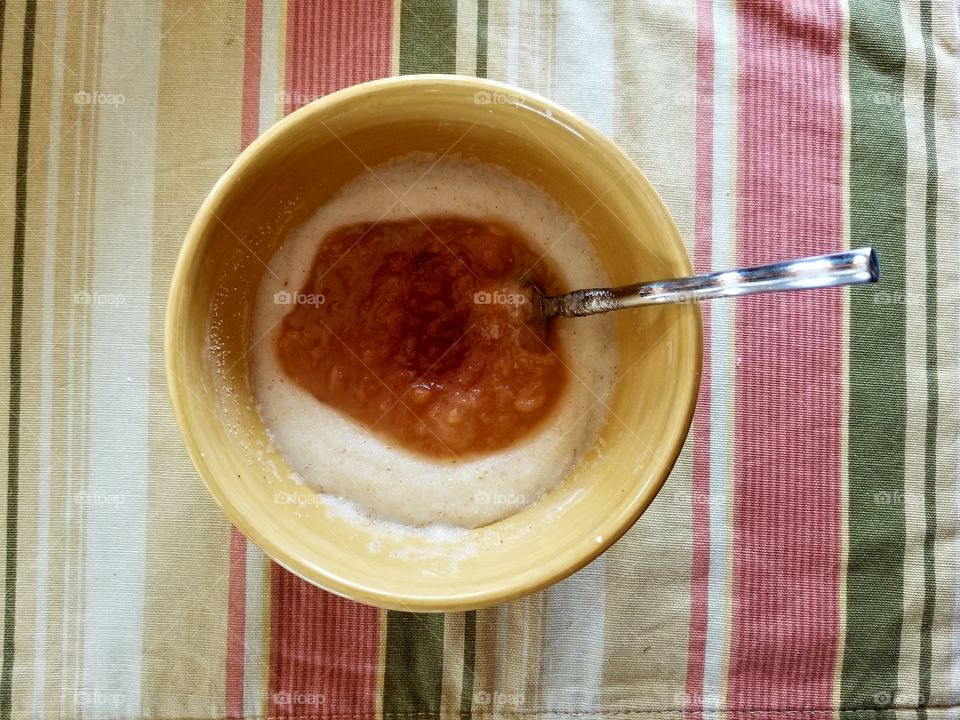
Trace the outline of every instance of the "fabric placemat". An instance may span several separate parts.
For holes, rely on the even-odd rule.
[[[639,0],[635,2],[499,0],[165,0],[1,2],[0,169],[0,355],[4,594],[0,718],[202,719],[712,718],[957,717],[960,700],[958,386],[960,121],[957,5],[947,0]],[[526,599],[487,610],[443,616],[383,612],[329,595],[279,569],[232,528],[201,485],[174,426],[164,380],[161,334],[168,285],[185,230],[207,191],[244,146],[290,110],[341,87],[394,73],[472,73],[537,91],[581,114],[614,139],[653,181],[673,214],[700,272],[872,244],[881,254],[880,286],[719,302],[704,308],[706,354],[699,408],[685,449],[666,487],[632,530],[607,553],[570,579]]]

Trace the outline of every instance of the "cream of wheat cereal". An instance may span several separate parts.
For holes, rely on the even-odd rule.
[[[294,231],[272,258],[257,293],[252,322],[251,368],[258,408],[273,443],[299,477],[318,493],[350,502],[371,518],[417,527],[436,525],[476,528],[523,510],[561,480],[592,445],[602,423],[616,374],[613,318],[605,316],[541,323],[519,289],[531,280],[551,291],[609,285],[592,248],[571,217],[541,190],[497,167],[461,159],[409,156],[356,178]]]

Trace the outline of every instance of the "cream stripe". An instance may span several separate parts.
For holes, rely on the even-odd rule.
[[[259,92],[259,131],[262,133],[280,119],[284,106],[284,95],[282,81],[282,70],[283,22],[281,0],[264,0],[262,10],[260,83]]]
[[[496,650],[496,628],[498,609],[495,607],[476,611],[475,640],[475,653],[473,695],[471,706],[471,711],[477,710],[477,714],[487,711],[478,701],[486,693],[495,687],[497,667]]]
[[[269,582],[270,564],[260,549],[249,540],[246,540],[245,597],[243,700],[244,715],[248,717],[257,717],[266,713],[267,680],[266,665],[268,635],[266,631],[265,614],[268,610]]]
[[[259,548],[247,539],[246,556],[245,612],[243,707],[246,717],[256,717],[266,712],[267,681],[266,660],[268,638],[267,627],[264,622],[269,591],[269,562]],[[282,23],[280,0],[264,0],[261,32],[261,56],[259,102],[259,132],[264,132],[279,120],[283,105],[276,100],[283,97],[280,82],[283,40],[281,35]]]
[[[515,49],[519,33],[512,30],[512,23],[515,16],[511,7],[511,3],[516,4],[517,0],[505,0],[501,2],[493,2],[488,4],[488,44],[487,77],[494,80],[505,81],[509,77],[516,77],[517,73],[516,68],[511,66],[517,56]]]
[[[283,52],[284,44],[283,31],[284,25],[282,4],[281,0],[264,0],[263,5],[261,36],[261,57],[259,99],[259,131],[263,132],[279,120],[283,109],[282,103],[276,102],[279,92],[283,89],[282,80]]]
[[[46,676],[47,614],[47,594],[49,559],[51,457],[52,453],[53,375],[55,282],[57,265],[57,242],[60,170],[60,149],[53,146],[48,155],[48,166],[46,200],[46,231],[43,266],[42,337],[41,343],[38,457],[36,535],[34,654],[32,703],[34,716],[40,719],[46,715],[47,680]],[[61,104],[64,80],[64,52],[66,32],[65,6],[58,5],[55,21],[55,38],[52,53],[52,68],[53,76],[50,100],[50,121],[49,136],[54,143],[58,143],[61,133]]]
[[[703,708],[714,712],[704,714],[711,719],[724,704],[726,671],[729,650],[732,559],[731,523],[733,510],[731,472],[733,459],[731,450],[734,446],[733,411],[734,357],[734,304],[721,302],[711,305],[710,474],[709,524],[710,543],[707,598],[707,624],[704,657]],[[714,32],[715,42],[714,77],[712,251],[712,263],[715,270],[735,266],[736,213],[736,18],[733,0],[714,0]]]
[[[470,75],[476,75],[477,27],[478,9],[476,0],[457,0],[457,26],[456,49],[456,73]]]
[[[546,592],[542,703],[547,718],[560,718],[567,712],[597,713],[600,709],[603,672],[603,647],[605,616],[606,557],[602,555],[586,567]],[[613,136],[616,113],[614,36],[615,20],[612,5],[606,4],[582,5],[573,0],[558,0],[555,18],[533,18],[533,23],[542,30],[553,30],[552,36],[542,37],[540,42],[548,49],[555,48],[555,56],[537,59],[535,55],[526,59],[534,62],[531,69],[548,68],[549,77],[541,77],[541,84],[549,90],[554,100],[590,121],[609,136]],[[545,8],[538,7],[537,12],[546,12]]]
[[[898,673],[898,688],[892,688],[896,706],[908,707],[916,705],[919,684],[920,637],[924,589],[923,553],[925,528],[924,513],[924,486],[925,430],[927,402],[926,361],[926,291],[925,233],[926,161],[923,112],[923,89],[925,61],[918,0],[900,0],[906,53],[903,101],[906,129],[906,215],[905,219],[906,279],[906,427],[904,488],[905,542],[903,590],[903,616]]]
[[[89,463],[87,512],[83,687],[76,698],[86,717],[135,717],[141,714],[140,692],[143,634],[144,570],[148,460],[150,302],[151,257],[158,66],[156,54],[143,49],[158,47],[161,33],[157,16],[120,0],[114,0],[105,7],[103,61],[99,91],[125,97],[121,107],[100,107],[94,222],[98,234],[94,243],[91,294],[124,299],[120,304],[91,303],[92,331],[90,350]]]

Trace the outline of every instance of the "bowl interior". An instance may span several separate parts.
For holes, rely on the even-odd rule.
[[[619,537],[650,502],[671,468],[688,429],[698,385],[701,349],[699,313],[693,305],[674,305],[618,313],[619,374],[604,427],[584,461],[541,502],[515,516],[457,537],[424,537],[380,532],[337,515],[291,479],[284,459],[271,450],[253,398],[246,353],[259,339],[250,336],[250,309],[259,282],[272,254],[297,225],[349,180],[379,164],[414,151],[462,156],[495,163],[543,188],[566,208],[595,246],[612,283],[620,284],[688,274],[691,268],[676,228],[658,196],[625,155],[581,120],[541,98],[497,84],[467,78],[419,77],[379,81],[348,89],[307,106],[275,126],[243,153],[213,189],[190,229],[171,289],[167,331],[167,359],[172,398],[187,447],[208,487],[234,523],[278,562],[310,581],[359,601],[406,610],[462,610],[504,601],[539,589],[581,567]]]

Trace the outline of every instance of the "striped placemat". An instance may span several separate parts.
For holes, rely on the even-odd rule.
[[[0,718],[249,719],[700,718],[956,717],[960,697],[958,389],[960,117],[958,7],[949,0],[645,0],[636,2],[496,0],[182,0],[140,4],[124,0],[3,2],[0,101],[0,355],[4,594]],[[877,246],[884,274],[881,286],[712,304],[705,312],[705,375],[694,429],[670,482],[641,520],[615,547],[573,578],[534,596],[482,612],[441,616],[383,612],[329,596],[280,570],[228,525],[196,477],[172,420],[162,371],[162,322],[169,279],[185,229],[205,193],[242,147],[291,110],[340,87],[393,73],[474,73],[535,90],[582,114],[617,141],[652,179],[673,213],[699,271],[870,244]]]

